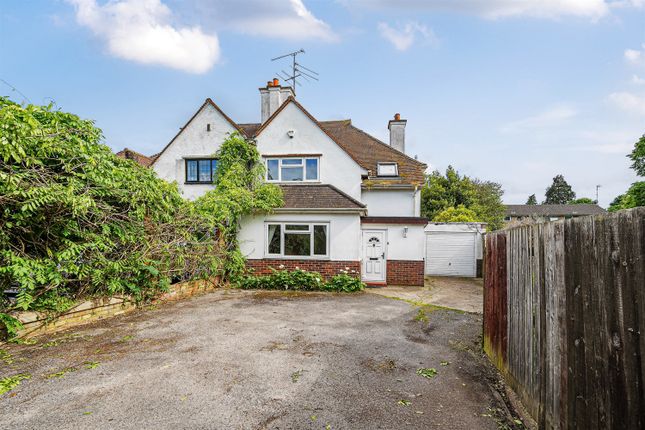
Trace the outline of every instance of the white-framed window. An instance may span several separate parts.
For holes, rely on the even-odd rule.
[[[319,157],[302,157],[276,158],[266,158],[266,180],[272,182],[296,182],[319,181]]]
[[[377,176],[389,176],[394,177],[398,176],[398,167],[397,163],[392,162],[384,163],[379,162],[377,165]]]
[[[314,223],[290,222],[267,222],[265,225],[265,252],[267,256],[275,257],[298,258],[324,258],[329,256],[329,224],[316,222]]]

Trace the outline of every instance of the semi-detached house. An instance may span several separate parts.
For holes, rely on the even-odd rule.
[[[217,167],[216,151],[230,133],[237,132],[255,141],[266,168],[266,181],[280,185],[284,196],[284,205],[268,215],[249,216],[243,220],[239,236],[241,250],[256,273],[267,273],[271,268],[304,269],[317,271],[328,277],[345,270],[359,274],[367,284],[423,285],[424,267],[424,228],[428,221],[420,216],[420,193],[426,165],[405,154],[405,133],[406,121],[397,114],[389,121],[390,143],[386,144],[354,126],[351,120],[318,121],[296,99],[291,87],[281,86],[276,78],[260,89],[261,122],[250,124],[236,123],[208,98],[174,138],[156,156],[146,157],[126,149],[120,154],[150,166],[163,179],[177,182],[184,197],[194,199],[212,188],[212,176]]]

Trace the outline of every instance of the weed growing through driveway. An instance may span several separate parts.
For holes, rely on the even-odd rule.
[[[87,369],[93,369],[99,366],[100,364],[100,362],[96,361],[87,361],[85,362],[84,363],[84,367]]]
[[[398,401],[397,404],[403,406],[408,406],[412,403],[408,400],[402,399]]]
[[[297,371],[292,373],[291,375],[291,379],[293,383],[299,382],[298,381],[301,376],[303,372],[303,370],[299,370]]]
[[[437,370],[434,368],[420,368],[415,372],[419,375],[425,378],[426,378],[430,379],[437,375]]]
[[[20,384],[22,380],[29,379],[32,375],[25,373],[19,374],[13,376],[0,379],[0,395],[1,395],[11,390]]]

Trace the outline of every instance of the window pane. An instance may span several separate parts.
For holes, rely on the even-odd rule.
[[[323,225],[314,225],[314,255],[327,255],[327,226]]]
[[[283,165],[302,165],[302,159],[283,159],[282,162]]]
[[[377,175],[380,176],[396,176],[397,174],[397,165],[394,163],[379,163],[377,167]]]
[[[318,178],[318,159],[307,159],[306,162],[306,179],[309,180],[317,180]]]
[[[281,248],[280,244],[281,238],[281,225],[272,224],[268,226],[268,254],[281,254]]]
[[[197,169],[197,161],[195,160],[186,160],[187,177],[186,175],[187,182],[188,181],[196,181],[198,180]]]
[[[210,160],[199,160],[199,181],[202,182],[210,182],[211,180],[211,164]]]
[[[281,171],[282,175],[281,180],[284,181],[303,181],[303,167],[297,167],[296,168],[290,167],[285,167],[283,166]]]
[[[309,225],[286,225],[285,228],[286,231],[309,231]]]
[[[269,159],[271,160],[267,160],[267,179],[270,180],[279,180],[279,160],[275,159]]]
[[[285,255],[290,256],[308,256],[312,254],[310,248],[311,244],[311,240],[310,234],[306,234],[286,233],[285,231],[284,238],[285,238],[284,251]]]

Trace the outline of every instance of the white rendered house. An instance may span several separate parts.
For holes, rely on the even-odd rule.
[[[398,114],[389,122],[390,144],[386,144],[353,126],[351,120],[318,121],[297,102],[291,87],[283,87],[276,79],[260,89],[261,107],[261,123],[237,124],[209,98],[164,149],[156,156],[146,157],[126,149],[120,153],[152,167],[161,178],[178,183],[185,198],[195,198],[212,188],[212,173],[218,167],[214,154],[230,132],[237,132],[255,141],[266,167],[266,180],[281,186],[284,196],[284,206],[265,216],[250,216],[243,220],[239,241],[249,267],[260,273],[267,273],[271,267],[299,268],[317,271],[327,277],[344,270],[359,274],[367,284],[423,285],[425,226],[428,221],[420,216],[420,193],[426,165],[405,154],[405,122]]]

